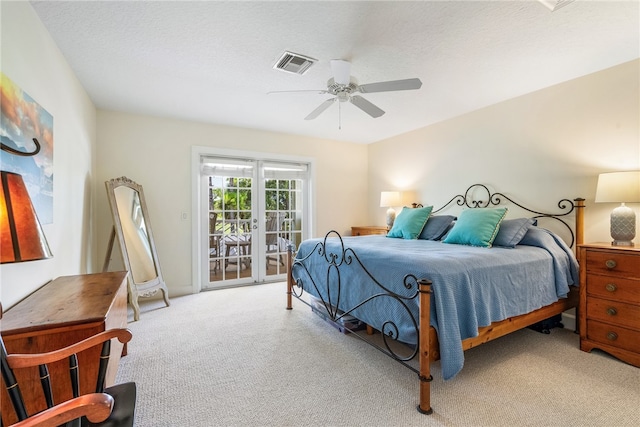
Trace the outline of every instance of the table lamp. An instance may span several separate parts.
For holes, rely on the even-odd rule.
[[[380,207],[388,207],[386,214],[386,224],[388,229],[391,229],[395,220],[396,213],[393,207],[400,205],[400,196],[399,192],[393,191],[382,191],[380,199]]]
[[[10,172],[1,171],[0,202],[0,263],[4,264],[37,260],[50,258],[52,254],[21,175]]]
[[[640,202],[640,171],[621,172],[603,173],[599,175],[598,180],[595,201],[597,203],[621,203],[621,205],[613,210],[610,217],[610,232],[613,239],[612,246],[634,246],[633,240],[635,236],[636,228],[636,216],[634,210],[626,206],[625,203],[635,203]]]

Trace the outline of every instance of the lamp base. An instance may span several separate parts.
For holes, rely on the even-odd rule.
[[[635,246],[633,241],[623,241],[615,240],[611,242],[612,247],[613,246],[618,246],[633,247]]]
[[[610,232],[613,239],[612,246],[634,246],[633,240],[635,236],[636,215],[634,211],[623,203],[611,212],[610,221]]]
[[[621,246],[634,247],[635,245],[634,243],[628,240],[613,240],[615,241],[611,242],[611,246]]]
[[[392,227],[394,223],[396,217],[396,213],[394,209],[391,207],[387,210],[386,215],[386,222],[387,228],[389,231]]]

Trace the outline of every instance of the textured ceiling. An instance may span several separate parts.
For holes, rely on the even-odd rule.
[[[553,12],[535,0],[523,1],[284,1],[207,1],[185,2],[135,1],[31,2],[97,108],[365,143],[381,140],[640,57],[640,10],[638,1],[577,1]],[[311,92],[267,95],[268,91],[314,89],[324,89],[331,74],[329,60],[338,58],[352,61],[351,71],[360,84],[417,77],[424,82],[420,90],[362,95],[387,112],[376,120],[349,104],[334,105],[311,122],[303,118],[330,96]],[[273,65],[285,49],[319,59],[303,76],[273,70]],[[340,110],[342,127],[338,128]]]

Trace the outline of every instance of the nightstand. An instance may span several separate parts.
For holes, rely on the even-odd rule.
[[[580,347],[582,351],[589,352],[596,347],[630,364],[640,367],[640,248],[615,246],[605,243],[583,244],[578,247],[578,258],[580,265],[580,298],[579,311],[580,333]]]
[[[376,235],[386,235],[388,230],[386,226],[351,226],[352,236]]]

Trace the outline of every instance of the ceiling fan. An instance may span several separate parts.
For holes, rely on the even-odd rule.
[[[419,89],[423,83],[417,78],[381,82],[359,85],[354,77],[350,75],[351,63],[345,60],[330,60],[333,77],[328,80],[327,85],[327,89],[309,90],[275,91],[270,93],[303,92],[316,92],[320,94],[330,94],[334,96],[326,100],[304,118],[307,120],[313,120],[338,100],[339,107],[343,102],[349,102],[374,118],[382,116],[386,112],[381,109],[372,103],[356,93],[370,93]]]

